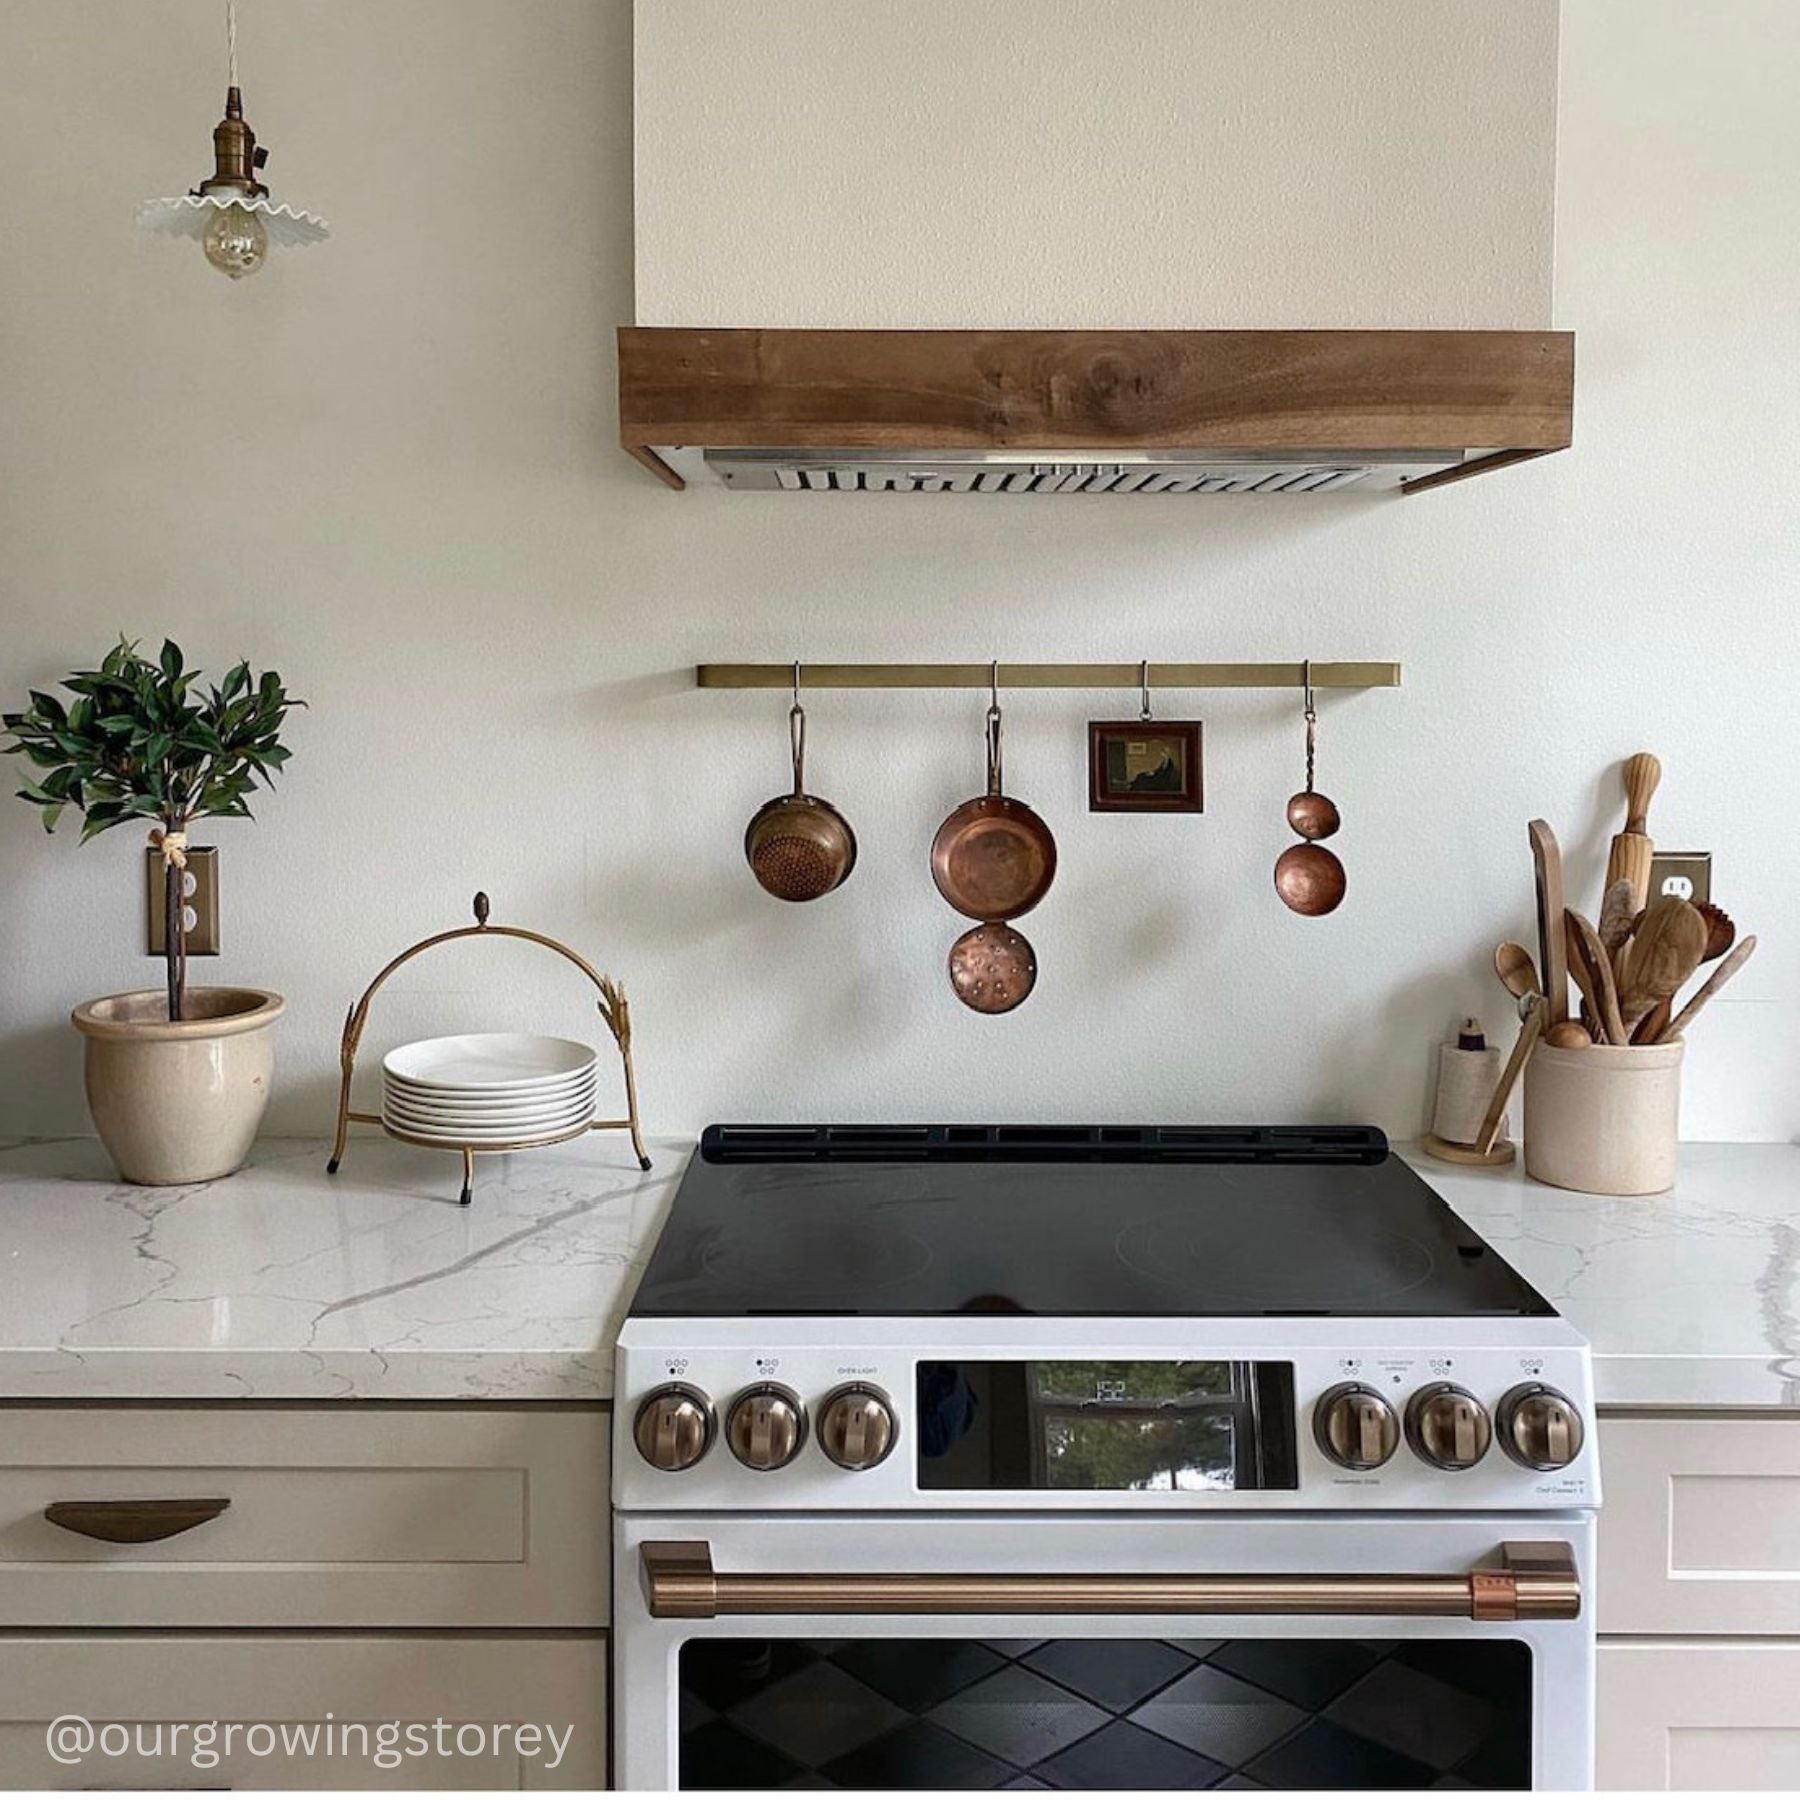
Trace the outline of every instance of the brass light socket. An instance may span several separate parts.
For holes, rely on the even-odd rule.
[[[212,132],[216,171],[193,190],[196,195],[233,194],[249,199],[266,197],[269,189],[257,179],[257,173],[266,163],[269,151],[258,146],[255,133],[244,118],[240,88],[233,86],[228,89],[224,116]]]

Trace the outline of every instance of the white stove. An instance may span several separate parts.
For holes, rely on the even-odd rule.
[[[1370,1130],[938,1127],[712,1127],[693,1159],[621,1337],[616,1392],[618,1773],[624,1786],[813,1785],[1210,1785],[1236,1777],[1266,1786],[1587,1786],[1591,1776],[1592,1622],[1585,1595],[1599,1487],[1586,1343]],[[1146,1686],[1112,1679],[1123,1658],[1142,1667]]]

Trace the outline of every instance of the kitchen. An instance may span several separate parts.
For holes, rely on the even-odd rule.
[[[162,0],[130,9],[11,0],[3,9],[9,228],[4,706],[132,637],[175,640],[216,680],[242,655],[292,683],[291,765],[246,821],[195,828],[219,853],[222,954],[190,974],[279,992],[273,1089],[249,1169],[200,1191],[119,1186],[92,1134],[72,1006],[155,984],[136,829],[77,846],[12,804],[4,837],[4,1382],[18,1469],[83,1475],[19,1488],[9,1566],[9,1784],[94,1783],[42,1759],[43,1721],[110,1702],[143,1720],[348,1713],[366,1667],[387,1716],[581,1720],[553,1782],[606,1777],[607,1632],[631,1596],[607,1542],[615,1337],[700,1130],[713,1121],[1371,1124],[1406,1144],[1429,1125],[1437,1044],[1470,1014],[1504,1053],[1519,1021],[1490,964],[1498,941],[1537,945],[1527,821],[1557,826],[1572,906],[1597,914],[1629,753],[1658,753],[1657,844],[1713,852],[1716,896],[1761,948],[1697,1026],[1681,1075],[1682,1173],[1669,1197],[1603,1200],[1417,1158],[1417,1171],[1593,1345],[1601,1503],[1596,1777],[1603,1786],[1793,1785],[1794,1351],[1794,949],[1776,923],[1800,866],[1770,799],[1800,743],[1782,687],[1798,664],[1785,486],[1795,329],[1790,9],[1521,0],[1498,9],[1321,6],[1007,7],[735,8],[687,0],[238,7],[245,114],[275,151],[261,179],[333,233],[228,283],[189,245],[131,229],[132,208],[200,177],[225,68],[223,5]],[[622,451],[618,327],[707,329],[1572,331],[1578,371],[1572,447],[1420,494],[833,497],[668,488]],[[465,1213],[454,1159],[355,1127],[329,1179],[345,1013],[396,953],[466,921],[478,888],[494,919],[566,944],[626,989],[648,1176],[623,1136],[480,1162]],[[805,686],[808,781],[855,827],[858,867],[820,901],[780,905],[744,867],[745,824],[790,782],[787,687],[698,688],[695,666],[941,665],[986,672],[994,661],[1128,670],[1091,691],[1003,686],[1006,783],[1055,833],[1057,878],[1026,920],[1038,990],[1002,1019],[959,1005],[944,960],[965,925],[931,880],[933,833],[982,784],[986,691]],[[1343,905],[1312,920],[1285,909],[1270,883],[1305,764],[1300,687],[1151,689],[1157,719],[1203,721],[1204,811],[1128,818],[1089,809],[1088,722],[1136,718],[1141,663],[1400,664],[1399,686],[1318,687],[1318,785],[1342,810]],[[617,1060],[583,976],[530,945],[455,945],[405,965],[373,1002],[355,1103],[369,1105],[393,1045],[474,1029],[550,1032],[598,1045],[603,1107],[624,1106]],[[137,1558],[58,1535],[36,1515],[65,1497],[217,1496],[231,1473],[232,1511]],[[1668,1487],[1720,1512],[1678,1520],[1676,1565],[1635,1496]],[[56,152],[76,116],[105,133],[97,155]],[[231,1781],[318,1785],[246,1760]]]

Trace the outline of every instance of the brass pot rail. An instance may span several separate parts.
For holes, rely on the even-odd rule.
[[[856,689],[942,689],[987,688],[993,679],[1006,688],[1079,689],[1152,686],[1161,689],[1214,688],[1299,688],[1307,685],[1306,663],[988,663],[934,664],[802,663],[797,682],[794,663],[698,664],[694,685],[711,689],[811,688]],[[1400,686],[1401,664],[1383,661],[1328,662],[1311,662],[1311,685],[1316,688],[1357,689]]]
[[[642,1585],[651,1617],[679,1619],[787,1615],[1210,1615],[1312,1617],[1329,1616],[1439,1618],[1492,1622],[1576,1619],[1581,1613],[1581,1581],[1566,1543],[1510,1543],[1502,1545],[1496,1566],[1448,1574],[1095,1574],[719,1573],[705,1541],[647,1542],[640,1548]]]
[[[642,1139],[631,1045],[631,1015],[623,988],[578,953],[557,940],[525,928],[491,924],[489,895],[479,891],[472,900],[475,924],[441,932],[412,945],[385,965],[347,1013],[340,1044],[340,1092],[334,1148],[326,1166],[329,1174],[337,1173],[346,1149],[350,1123],[378,1124],[392,1137],[418,1146],[459,1149],[464,1167],[460,1203],[471,1203],[474,1157],[567,1141],[593,1131],[628,1131],[641,1170],[652,1167]],[[389,1125],[381,1114],[352,1111],[350,1097],[356,1055],[374,996],[396,971],[413,959],[441,945],[470,938],[512,938],[551,950],[578,968],[598,991],[597,1009],[614,1040],[621,1059],[628,1116],[623,1119],[594,1119],[559,1137],[460,1146],[419,1138]]]

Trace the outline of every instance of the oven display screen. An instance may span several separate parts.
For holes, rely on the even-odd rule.
[[[923,1489],[1079,1492],[1236,1491],[1297,1486],[1292,1364],[1210,1361],[962,1361],[919,1364],[915,1416],[919,1482]]]

